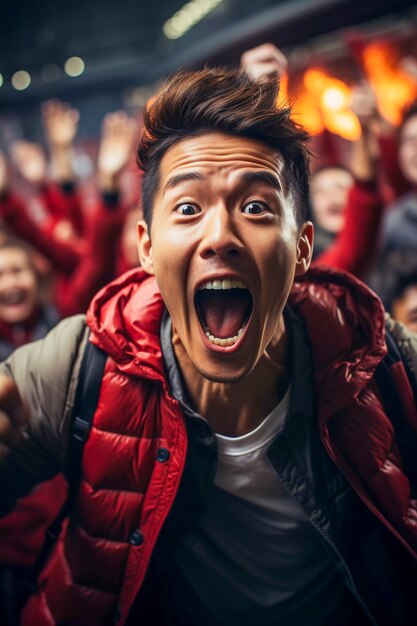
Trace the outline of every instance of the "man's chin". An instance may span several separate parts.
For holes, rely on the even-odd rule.
[[[245,378],[250,373],[246,371],[244,372],[235,373],[229,372],[231,373],[225,372],[219,373],[219,371],[215,372],[204,370],[194,365],[201,376],[211,382],[221,384],[234,384],[239,382]]]

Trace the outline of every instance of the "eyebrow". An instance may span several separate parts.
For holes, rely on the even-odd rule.
[[[189,172],[187,173],[179,174],[175,175],[168,180],[165,186],[165,190],[171,189],[184,182],[189,181],[204,181],[205,177],[201,173],[195,172]]]
[[[277,178],[272,173],[264,171],[251,171],[242,173],[239,177],[239,181],[249,184],[258,183],[265,183],[269,186],[276,189],[278,192],[282,192],[282,188]],[[205,181],[206,177],[202,174],[198,172],[186,172],[188,173],[179,174],[172,176],[167,182],[165,186],[165,191],[171,189],[184,182],[191,181]]]
[[[269,186],[275,188],[278,192],[282,192],[282,188],[276,176],[269,172],[263,171],[255,171],[251,172],[245,172],[238,178],[243,182],[250,183],[248,184],[257,183],[265,183]]]

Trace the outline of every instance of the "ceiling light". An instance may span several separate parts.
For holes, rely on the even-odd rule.
[[[169,39],[177,39],[183,35],[217,7],[223,0],[191,0],[191,1],[182,6],[173,16],[166,21],[163,27],[164,35]]]
[[[71,77],[76,77],[80,75],[84,72],[85,68],[85,64],[83,60],[79,57],[73,56],[75,57],[71,57],[65,62],[64,69],[67,75]]]
[[[13,87],[17,90],[23,90],[30,86],[31,81],[31,77],[29,73],[25,70],[21,70],[14,73],[11,80]]]

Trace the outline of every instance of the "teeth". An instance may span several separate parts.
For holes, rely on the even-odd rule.
[[[199,290],[210,289],[218,290],[241,289],[246,289],[246,287],[242,281],[233,279],[224,279],[222,280],[218,279],[207,281],[199,287]]]
[[[234,345],[242,335],[247,324],[245,322],[234,337],[226,338],[220,338],[216,337],[206,328],[205,334],[211,343],[225,347]]]

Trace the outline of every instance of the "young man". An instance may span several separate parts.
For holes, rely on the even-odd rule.
[[[102,625],[106,624],[175,625],[304,625],[410,624],[414,618],[417,530],[409,483],[373,374],[386,353],[384,312],[378,299],[354,277],[317,268],[305,277],[311,259],[313,230],[304,217],[308,194],[307,134],[290,120],[289,110],[276,109],[276,86],[270,83],[257,84],[241,71],[208,70],[177,74],[164,86],[147,115],[138,154],[143,176],[144,222],[139,223],[139,250],[142,267],[122,276],[96,295],[85,321],[81,316],[65,321],[42,342],[16,351],[1,371],[15,381],[2,379],[0,424],[4,443],[26,419],[20,395],[30,409],[30,420],[20,445],[14,443],[2,466],[2,505],[5,513],[19,496],[67,465],[69,432],[82,355],[88,340],[108,354],[91,432],[84,448],[77,499],[39,579],[39,588],[24,610],[21,624]],[[400,366],[398,372],[406,401],[412,390]],[[409,401],[409,419],[417,420]]]

